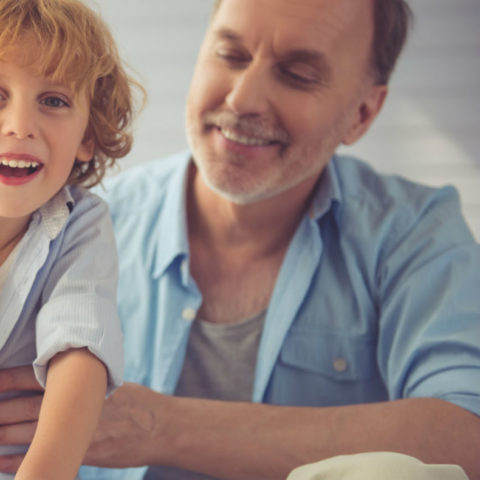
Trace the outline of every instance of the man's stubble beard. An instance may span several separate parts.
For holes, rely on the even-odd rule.
[[[352,109],[342,115],[332,127],[320,145],[320,151],[315,154],[308,151],[313,147],[308,146],[296,153],[288,150],[295,147],[290,146],[280,147],[278,157],[279,167],[286,166],[280,169],[281,175],[273,177],[258,176],[256,179],[248,178],[247,187],[238,186],[239,180],[234,178],[236,189],[232,192],[232,182],[225,178],[215,179],[215,164],[223,160],[214,158],[214,152],[208,152],[205,136],[208,134],[207,129],[216,127],[206,127],[204,119],[198,122],[198,129],[189,112],[187,103],[186,118],[186,132],[194,163],[205,184],[213,191],[223,198],[237,205],[250,205],[276,196],[287,191],[314,176],[319,177],[341,141],[351,122]],[[229,163],[238,165],[236,168],[241,169],[241,164],[246,161],[244,156],[229,154]],[[305,158],[313,158],[308,164],[303,163]]]

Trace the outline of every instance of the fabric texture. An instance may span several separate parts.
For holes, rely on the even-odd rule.
[[[265,315],[265,310],[257,315],[240,322],[229,324],[213,324],[197,319],[193,323],[191,328],[183,366],[175,391],[176,396],[214,399],[228,401],[250,401],[252,393],[257,352]],[[213,477],[173,467],[157,466],[151,466],[148,470],[144,478],[168,480],[217,480]]]
[[[55,354],[70,348],[87,348],[105,364],[108,372],[108,393],[121,384],[123,376],[123,338],[116,309],[116,295],[118,268],[115,242],[109,213],[106,204],[99,197],[88,192],[84,188],[70,186],[65,188],[33,214],[27,232],[16,247],[3,288],[0,293],[0,369],[33,364],[37,379],[44,388],[48,362]],[[12,454],[26,451],[26,446],[0,446],[0,454]],[[29,394],[27,392],[0,394],[0,399]]]
[[[243,321],[231,324],[215,324],[197,319],[193,322],[190,334],[182,370],[175,391],[175,395],[189,397],[239,401],[250,401],[252,394],[257,352],[265,315],[264,311],[257,315]]]
[[[412,457],[402,454],[386,452],[373,452],[360,454],[341,456],[303,466],[296,469],[288,476],[286,480],[409,480],[469,480],[461,467],[452,465],[434,465],[426,464]]]
[[[3,287],[6,281],[10,268],[14,261],[16,257],[17,251],[17,245],[5,260],[1,266],[0,264],[0,294],[3,289]]]
[[[453,187],[433,188],[422,186],[398,177],[381,175],[359,160],[343,156],[334,156],[319,181],[309,210],[298,225],[280,271],[267,312],[258,352],[252,401],[282,405],[335,406],[417,397],[434,397],[451,402],[480,415],[480,295],[480,251],[461,214],[458,195]],[[202,302],[201,294],[189,272],[189,252],[186,221],[186,176],[191,154],[183,153],[131,169],[111,180],[104,195],[110,206],[120,257],[119,312],[126,338],[126,379],[169,394],[174,392],[182,368],[190,327]],[[141,479],[146,469],[106,470],[92,469],[84,478]]]
[[[33,214],[27,232],[16,247],[16,252],[0,295],[0,369],[33,363],[36,376],[41,385],[45,386],[46,368],[50,359],[57,353],[70,348],[86,347],[106,365],[108,372],[108,393],[121,384],[123,375],[123,338],[116,309],[116,291],[118,274],[116,248],[110,217],[106,204],[99,197],[88,192],[84,188],[67,186],[46,204]]]

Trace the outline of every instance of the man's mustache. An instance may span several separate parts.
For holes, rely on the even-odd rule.
[[[246,136],[251,136],[272,142],[276,142],[284,144],[290,142],[290,137],[285,129],[267,118],[255,115],[236,115],[235,113],[227,111],[213,111],[207,112],[204,116],[204,124],[207,126],[214,126],[223,129],[229,129],[234,130]]]

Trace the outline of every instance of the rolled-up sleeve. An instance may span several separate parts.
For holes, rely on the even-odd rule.
[[[57,257],[49,273],[47,282],[43,291],[42,306],[38,314],[36,324],[37,356],[34,362],[35,372],[40,383],[45,386],[48,362],[56,353],[73,348],[86,348],[106,366],[108,373],[107,394],[122,383],[123,373],[123,338],[117,313],[116,294],[118,274],[116,246],[110,218],[106,204],[94,195],[89,195],[75,205],[65,229],[51,247],[58,249]]]
[[[379,364],[390,394],[391,398],[422,397],[435,397],[449,401],[480,415],[480,246],[474,241],[459,212],[458,199],[454,189],[446,188],[438,192],[429,204],[425,206],[425,213],[412,225],[403,225],[403,234],[400,241],[390,247],[381,265],[380,280],[382,295],[380,318]]]

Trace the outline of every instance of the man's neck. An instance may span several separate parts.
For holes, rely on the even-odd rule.
[[[190,241],[194,236],[207,246],[214,246],[217,252],[225,249],[241,252],[249,258],[262,257],[269,254],[287,247],[294,232],[309,204],[316,179],[312,179],[299,186],[268,199],[251,204],[239,205],[223,197],[209,188],[195,169],[192,168],[189,185],[188,204],[188,220]]]
[[[267,308],[286,252],[292,237],[308,205],[314,183],[310,189],[306,194],[300,190],[252,205],[236,205],[209,189],[194,173],[190,176],[188,202],[188,231],[191,256],[190,262],[191,272],[203,296],[203,302],[199,312],[201,318],[214,323],[236,322],[250,317]]]

